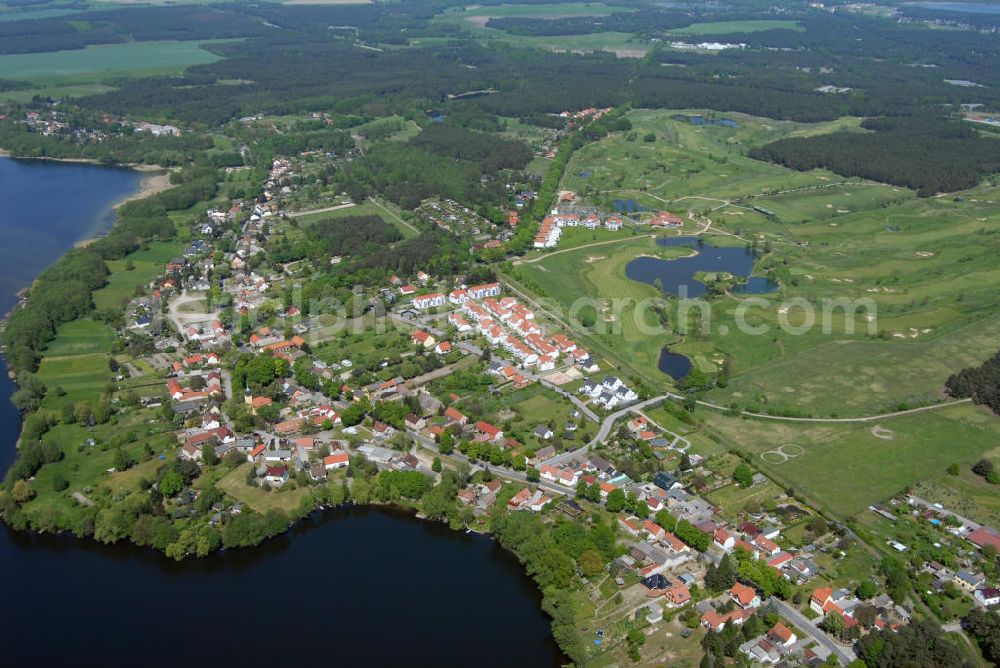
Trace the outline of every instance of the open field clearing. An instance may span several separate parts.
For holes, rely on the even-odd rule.
[[[548,5],[511,5],[483,7],[477,6],[448,11],[436,20],[453,24],[479,39],[507,43],[513,46],[559,51],[607,51],[622,57],[641,57],[651,48],[648,41],[625,32],[606,32],[572,35],[540,36],[517,35],[486,26],[490,18],[533,18],[541,20],[593,16],[607,16],[614,13],[634,11],[630,8],[608,6],[598,3],[569,3]],[[423,38],[413,42],[423,44],[434,43],[436,38]]]
[[[157,41],[91,46],[81,50],[7,55],[0,56],[0,78],[16,80],[49,81],[58,77],[69,77],[87,74],[107,75],[158,70],[178,72],[187,66],[209,63],[219,60],[218,56],[202,48],[207,42]]]
[[[967,468],[984,453],[994,448],[1000,433],[1000,424],[988,411],[967,405],[887,420],[874,429],[872,424],[798,424],[736,418],[713,414],[705,431],[727,446],[751,454],[755,465],[785,486],[803,494],[808,501],[817,503],[842,518],[862,512],[869,504],[881,501],[924,479],[942,473],[951,463],[959,463]],[[776,454],[782,447],[785,457]]]
[[[165,264],[171,259],[179,255],[183,248],[183,244],[176,242],[158,242],[150,245],[148,249],[140,250],[129,255],[127,259],[108,261],[107,264],[112,273],[108,277],[106,286],[94,292],[93,297],[95,305],[99,308],[118,308],[133,297],[137,285],[144,285],[162,272]],[[129,262],[133,268],[128,270]]]

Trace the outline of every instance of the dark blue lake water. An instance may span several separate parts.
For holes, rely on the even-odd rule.
[[[0,157],[0,196],[4,209],[0,219],[0,312],[5,313],[16,303],[16,292],[29,284],[45,268],[50,265],[78,241],[96,236],[106,230],[113,221],[112,205],[138,191],[142,175],[134,170],[37,160],[14,160]]]
[[[694,298],[705,294],[706,286],[694,277],[699,272],[727,272],[738,277],[750,277],[756,257],[753,252],[743,247],[717,247],[693,237],[661,237],[657,239],[657,245],[677,247],[689,247],[697,251],[696,255],[672,259],[663,259],[651,257],[637,257],[626,266],[626,275],[631,279],[652,284],[659,278],[666,294]],[[776,290],[778,286],[767,278],[752,279],[739,291],[743,294],[760,294]]]
[[[686,356],[682,354],[672,352],[666,347],[661,349],[658,365],[659,370],[677,381],[681,381],[690,373],[692,366],[692,361]]]
[[[620,213],[634,213],[648,211],[648,208],[639,204],[633,199],[621,200],[623,199],[615,199],[611,201],[615,210]]]
[[[127,546],[104,546],[63,536],[30,535],[0,527],[0,589],[5,595],[0,651],[4,665],[163,665],[276,666],[294,662],[354,666],[554,666],[563,659],[550,636],[549,620],[540,610],[540,593],[512,556],[487,538],[455,532],[440,524],[420,521],[406,514],[379,509],[351,508],[318,513],[281,537],[252,550],[218,554],[206,559],[176,563],[153,551]],[[0,302],[5,310],[16,302],[12,294],[76,242],[104,229],[111,204],[136,191],[140,176],[135,172],[47,162],[22,162],[0,159],[0,199],[6,206],[0,221],[0,250],[7,261],[0,263]],[[7,399],[14,386],[0,373],[0,464],[6,470],[14,456],[20,418]]]
[[[671,118],[699,126],[711,125],[715,125],[733,128],[739,127],[739,123],[727,118],[710,118],[699,115],[674,115]]]
[[[952,12],[958,12],[984,14],[1000,14],[1000,3],[973,3],[951,2],[910,2],[905,5],[918,7],[929,10]]]

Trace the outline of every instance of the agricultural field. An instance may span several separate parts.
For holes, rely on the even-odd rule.
[[[60,410],[63,405],[83,400],[94,401],[100,397],[112,375],[108,366],[108,354],[115,335],[105,323],[89,320],[78,320],[60,326],[55,339],[50,343],[43,356],[38,373],[39,377],[49,390],[43,402],[43,409]]]
[[[704,432],[727,446],[751,454],[756,465],[780,484],[800,494],[811,504],[829,510],[834,516],[845,518],[864,511],[869,504],[880,502],[923,480],[937,475],[955,462],[967,468],[984,453],[994,448],[1000,433],[1000,423],[986,410],[968,404],[871,423],[800,423],[735,418],[716,413],[699,413],[706,421]]]
[[[45,357],[61,357],[73,355],[84,355],[108,352],[114,340],[114,332],[104,323],[91,320],[76,320],[61,325],[57,331],[56,337],[48,346],[45,351]]]
[[[605,32],[579,35],[535,36],[514,35],[501,30],[485,27],[490,18],[516,17],[521,18],[553,19],[588,16],[605,16],[618,12],[633,11],[625,7],[612,7],[597,3],[568,3],[548,5],[508,5],[493,7],[472,7],[450,10],[437,19],[458,26],[477,38],[488,41],[504,42],[514,46],[559,51],[606,51],[615,53],[620,57],[643,57],[651,46],[648,42],[629,33],[617,32]],[[413,40],[414,44],[432,44],[434,37],[420,40]]]
[[[214,42],[163,41],[159,42],[135,42],[119,44],[90,46],[79,50],[22,54],[11,54],[0,56],[0,77],[13,80],[39,81],[60,77],[70,77],[82,75],[118,75],[139,72],[145,73],[157,70],[177,72],[188,66],[215,62],[221,58],[201,47]]]
[[[221,58],[202,47],[214,42],[164,41],[160,42],[133,42],[118,44],[89,46],[79,50],[0,55],[0,79],[28,81],[36,86],[30,89],[5,92],[2,98],[25,102],[36,95],[47,95],[55,97],[93,95],[108,91],[114,87],[104,80],[122,77],[133,77],[180,73],[188,66],[215,62]]]
[[[806,29],[797,21],[791,20],[768,20],[743,20],[697,23],[681,28],[670,30],[671,35],[699,36],[704,35],[722,35],[738,33],[750,33],[763,31],[784,29],[802,32]]]

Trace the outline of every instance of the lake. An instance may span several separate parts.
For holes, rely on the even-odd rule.
[[[486,537],[469,535],[389,509],[346,508],[316,513],[283,536],[251,550],[233,551],[176,563],[156,552],[127,545],[107,546],[66,536],[31,535],[0,528],[0,588],[5,598],[0,654],[10,666],[112,663],[275,666],[295,661],[374,666],[555,666],[564,659],[551,639],[549,619],[540,610],[540,593],[512,556]],[[7,208],[0,220],[1,251],[8,261],[0,264],[0,303],[5,310],[15,303],[14,293],[77,241],[103,231],[110,222],[110,205],[137,191],[141,175],[132,171],[51,162],[0,160],[0,195]],[[7,399],[14,386],[0,373],[0,464],[5,470],[13,458],[20,419]]]
[[[658,245],[670,247],[689,247],[697,251],[696,255],[672,259],[665,259],[650,257],[637,257],[626,266],[626,274],[630,279],[652,284],[659,278],[666,294],[678,296],[683,292],[687,298],[695,298],[705,294],[707,290],[703,283],[694,278],[698,272],[726,272],[747,280],[731,289],[734,294],[748,295],[774,292],[779,286],[769,278],[750,276],[757,255],[743,247],[717,247],[694,237],[661,237],[656,240]],[[692,361],[685,355],[671,351],[664,346],[658,359],[658,369],[676,381],[682,381],[691,371]]]
[[[1000,3],[974,3],[952,2],[910,2],[904,4],[907,6],[913,6],[928,10],[932,10],[950,12],[958,12],[982,14],[1000,14]]]
[[[690,247],[698,252],[692,256],[669,259],[650,257],[637,257],[626,266],[626,274],[628,278],[650,284],[659,279],[666,294],[680,296],[682,292],[689,298],[695,298],[705,294],[707,290],[703,283],[694,278],[698,272],[727,272],[737,277],[749,278],[757,255],[743,247],[717,247],[694,237],[661,237],[656,240],[658,245],[670,247]],[[733,291],[743,294],[762,294],[775,291],[778,286],[767,278],[755,277]]]
[[[27,286],[44,269],[53,263],[78,241],[96,236],[107,230],[114,220],[113,205],[138,191],[142,175],[134,170],[41,160],[16,160],[0,157],[0,201],[4,201],[4,212],[0,219],[0,313],[6,313],[16,302],[16,292]]]
[[[690,372],[692,368],[692,361],[686,356],[679,353],[671,352],[667,347],[663,347],[658,358],[658,369],[672,378],[677,381],[683,380]]]

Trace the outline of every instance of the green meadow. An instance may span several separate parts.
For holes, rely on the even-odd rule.
[[[130,42],[118,44],[88,46],[83,49],[65,51],[0,55],[0,79],[28,81],[33,87],[0,93],[0,99],[16,102],[27,102],[37,95],[57,97],[76,97],[94,95],[113,90],[115,78],[178,74],[190,66],[215,62],[221,58],[202,47],[227,40],[199,41]]]
[[[816,170],[803,173],[752,160],[744,154],[752,147],[782,137],[857,129],[854,120],[805,125],[726,113],[740,126],[694,125],[672,116],[707,112],[636,111],[629,114],[635,131],[631,141],[619,132],[574,153],[561,185],[609,211],[614,199],[632,199],[649,208],[669,210],[684,217],[682,230],[669,233],[699,234],[715,245],[756,245],[760,254],[753,275],[773,277],[780,288],[747,304],[735,295],[713,296],[704,332],[699,309],[682,318],[673,299],[668,310],[671,334],[644,335],[627,312],[617,323],[620,335],[578,334],[619,367],[628,368],[662,389],[672,382],[654,368],[661,346],[689,356],[698,368],[709,373],[725,364],[732,370],[728,386],[711,391],[707,398],[720,404],[782,414],[843,417],[874,414],[940,400],[945,379],[956,370],[981,361],[995,352],[996,296],[1000,283],[1000,266],[994,261],[1000,249],[1000,191],[993,179],[956,197],[919,198],[911,191]],[[515,270],[515,275],[565,307],[580,296],[604,299],[656,297],[655,288],[628,280],[623,270],[635,256],[663,252],[649,238],[629,229],[619,233],[568,230],[556,251],[533,252]],[[813,327],[809,324],[808,306],[816,316]],[[741,322],[764,330],[748,332]]]
[[[575,35],[541,36],[514,35],[501,30],[485,27],[490,18],[533,18],[541,20],[588,16],[606,16],[613,13],[634,11],[630,8],[609,6],[598,3],[565,3],[567,4],[511,5],[483,7],[478,6],[449,10],[436,20],[456,26],[473,36],[484,41],[503,42],[514,46],[559,51],[611,51],[622,57],[642,57],[651,46],[648,42],[629,33],[609,32]],[[429,44],[440,40],[440,38],[413,39],[414,44]]]
[[[984,453],[994,448],[1000,433],[1000,422],[986,410],[968,405],[884,420],[876,423],[809,424],[745,419],[712,414],[704,431],[728,447],[750,454],[755,465],[781,484],[842,519],[864,511],[869,504],[880,502],[923,479],[938,475],[954,462],[968,468]],[[793,456],[786,459],[775,451],[785,446],[784,451]]]
[[[479,6],[472,6],[449,12],[467,19],[473,17],[517,17],[547,19],[586,16],[605,16],[613,13],[633,11],[629,8],[608,6],[600,3],[564,3],[562,4],[509,4],[485,7]]]
[[[220,57],[201,47],[212,42],[161,41],[157,42],[132,42],[119,44],[90,46],[79,50],[22,54],[11,54],[0,56],[0,78],[15,80],[45,80],[61,77],[72,77],[80,75],[107,75],[157,70],[178,71],[192,65],[216,62]]]
[[[147,284],[154,278],[161,274],[165,265],[170,259],[178,256],[183,248],[183,244],[178,242],[158,242],[152,244],[146,249],[130,254],[127,259],[106,261],[111,273],[105,286],[93,294],[94,303],[99,308],[117,308],[131,300],[135,295],[136,286]],[[130,262],[133,269],[128,268]]]

